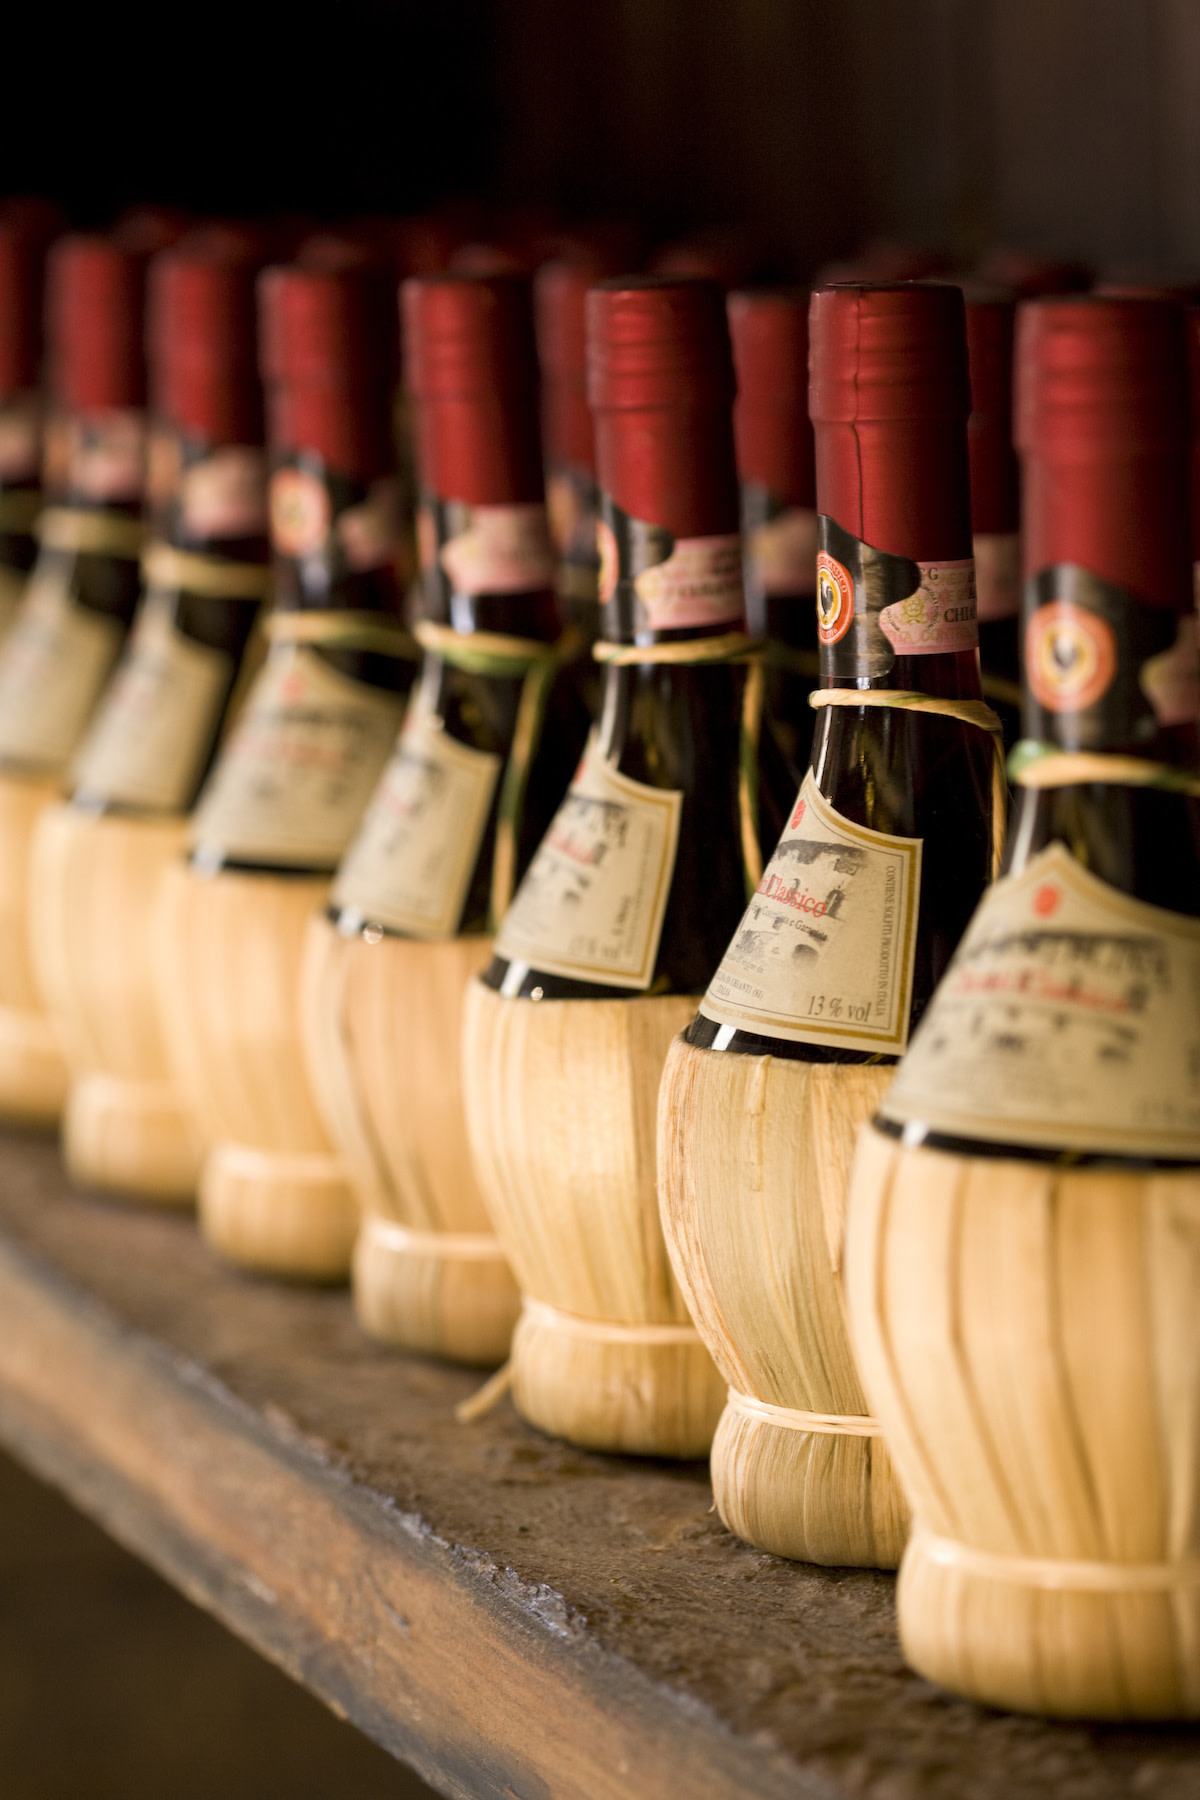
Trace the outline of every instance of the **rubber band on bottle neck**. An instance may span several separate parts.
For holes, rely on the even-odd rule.
[[[81,553],[105,554],[132,559],[140,554],[144,540],[144,529],[140,520],[94,508],[54,506],[44,509],[37,518],[35,534],[45,549]]]
[[[1069,751],[1031,740],[1023,740],[1014,747],[1008,762],[1009,774],[1016,785],[1028,788],[1045,789],[1076,785],[1099,784],[1149,788],[1193,797],[1200,796],[1200,773],[1131,756],[1103,752]]]
[[[159,541],[148,544],[142,555],[142,572],[148,586],[180,590],[211,598],[258,599],[266,596],[270,583],[270,572],[267,566],[237,562],[181,550]]]
[[[402,660],[416,660],[420,653],[413,638],[399,620],[390,620],[379,614],[363,611],[285,609],[271,613],[263,622],[264,633],[271,642],[305,644],[324,649],[339,649],[390,656]]]

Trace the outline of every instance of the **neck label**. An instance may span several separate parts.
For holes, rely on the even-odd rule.
[[[1022,580],[1021,571],[1021,540],[1018,532],[1006,533],[976,533],[973,538],[978,618],[981,624],[1019,616],[1021,607]]]
[[[175,628],[171,596],[153,590],[146,596],[120,663],[71,771],[74,787],[107,802],[159,812],[181,813],[187,810],[211,747],[234,672],[233,659],[222,651],[190,640]]]
[[[62,771],[72,757],[121,648],[125,629],[117,619],[78,604],[70,585],[71,558],[61,551],[43,551],[27,584],[13,624],[0,651],[0,759],[51,773]]]
[[[600,754],[593,733],[568,792],[519,887],[497,937],[496,953],[509,960],[573,979],[643,991],[651,985],[675,862],[683,797],[680,791],[653,788],[619,773]]]
[[[918,920],[922,840],[890,836],[854,823],[840,815],[820,793],[811,770],[806,775],[789,822],[699,1009],[712,1022],[790,1041],[890,1054],[899,1054],[907,1043]]]
[[[602,496],[602,516],[596,530],[600,565],[599,588],[601,602],[615,610],[610,615],[616,628],[607,634],[618,639],[643,633],[737,625],[745,619],[745,599],[740,532],[677,539],[670,531],[627,514],[607,496]]]
[[[354,833],[394,741],[404,701],[343,675],[312,648],[292,642],[276,645],[258,676],[231,736],[203,792],[189,832],[191,846],[210,846],[237,860],[316,869],[335,867]]]
[[[880,1109],[883,1116],[899,1124],[917,1123],[949,1135],[1041,1149],[1200,1160],[1200,922],[1134,900],[1092,876],[1057,842],[986,892]]]
[[[1134,750],[1152,740],[1159,726],[1193,720],[1200,665],[1193,617],[1146,605],[1124,589],[1098,577],[1079,565],[1059,564],[1040,571],[1026,586],[1023,640],[1026,689],[1023,723],[1026,737],[1072,750]]]
[[[955,654],[979,647],[973,558],[920,562],[883,552],[848,533],[824,514],[818,520],[817,597],[818,636],[825,678],[836,681],[885,680],[898,657]]]
[[[340,867],[331,903],[407,936],[430,940],[451,938],[457,931],[486,826],[503,758],[461,743],[447,734],[442,722],[418,691],[410,704],[396,747],[364,816],[360,830]]]

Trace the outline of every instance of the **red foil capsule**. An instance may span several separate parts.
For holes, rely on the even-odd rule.
[[[586,296],[594,283],[614,272],[607,258],[583,253],[549,262],[538,271],[534,286],[536,335],[542,388],[542,427],[544,448],[549,462],[571,465],[594,476],[595,460],[593,422],[587,394]]]
[[[1187,484],[1189,433],[1188,381],[1183,309],[1165,300],[1070,296],[1025,302],[1017,312],[1016,429],[1023,465],[1023,543],[1025,575],[1070,562],[1156,606],[1183,613],[1192,606],[1190,535]]]
[[[145,261],[102,236],[78,235],[65,236],[50,252],[47,274],[47,333],[50,355],[50,383],[55,398],[65,407],[81,411],[141,407],[145,401],[146,377],[143,337]]]
[[[1020,475],[1013,439],[1013,372],[1015,302],[1011,296],[970,289],[965,290],[967,346],[971,392],[971,411],[968,423],[972,527],[976,534],[1004,534],[1017,532],[1020,515]]]
[[[812,508],[815,503],[815,472],[813,434],[807,407],[808,325],[809,296],[806,290],[740,291],[729,296],[728,314],[737,384],[734,425],[739,477],[760,484],[783,505]]]
[[[261,373],[269,389],[269,437],[276,452],[313,452],[335,472],[365,481],[391,471],[395,463],[391,423],[396,361],[395,330],[388,328],[387,285],[362,270],[319,270],[292,266],[266,270],[258,280]]]
[[[511,274],[472,276],[450,274],[410,279],[400,289],[406,387],[413,403],[418,471],[422,486],[440,499],[461,501],[471,505],[540,504],[544,496],[538,416],[538,389],[531,295],[528,280]]]
[[[607,281],[592,288],[587,298],[588,392],[594,415],[598,484],[626,513],[686,538],[737,532],[739,508],[732,426],[734,376],[723,289],[713,281],[648,276]]]
[[[810,306],[810,414],[815,428],[817,507],[844,529],[875,548],[918,561],[948,561],[971,557],[971,517],[965,430],[970,407],[963,295],[951,285],[917,284],[839,285],[816,290]]]
[[[249,248],[213,239],[163,253],[151,265],[148,296],[148,349],[155,408],[180,429],[212,443],[253,445],[262,441],[262,397],[256,362],[255,259]]]

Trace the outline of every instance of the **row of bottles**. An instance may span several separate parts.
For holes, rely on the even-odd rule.
[[[1013,298],[945,283],[872,282],[727,297],[703,277],[619,275],[595,244],[528,280],[513,271],[418,276],[396,295],[362,247],[329,236],[280,268],[250,231],[209,229],[156,255],[148,279],[149,428],[140,323],[147,259],[114,239],[63,239],[49,257],[50,399],[57,459],[28,583],[0,655],[0,1109],[14,1119],[64,1116],[67,1163],[82,1184],[198,1207],[209,1243],[241,1266],[307,1280],[352,1279],[364,1329],[403,1348],[493,1366],[530,1423],[594,1449],[687,1457],[708,1451],[724,1523],[760,1548],[829,1564],[903,1565],[900,1624],[916,1666],[953,1689],[1030,1709],[1162,1716],[1195,1711],[1190,1617],[1195,1181],[1196,660],[1185,311],[1149,294],[1031,300],[1017,314],[1018,465],[1011,432]],[[1006,856],[1004,752],[1021,710],[1017,807]]]

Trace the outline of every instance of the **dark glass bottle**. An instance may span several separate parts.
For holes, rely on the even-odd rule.
[[[428,640],[414,703],[377,797],[340,872],[329,911],[342,930],[434,937],[487,932],[494,926],[552,816],[586,735],[587,716],[570,683],[553,682],[527,735],[523,699],[531,669],[521,663],[520,642],[551,647],[563,631],[554,588],[556,561],[547,525],[538,427],[536,362],[529,283],[521,275],[438,275],[408,281],[401,290],[406,382],[412,406],[420,499],[423,618],[445,635]],[[418,873],[434,861],[445,870],[445,878]],[[444,754],[446,740],[467,752]],[[521,720],[522,744],[513,750]]]
[[[9,624],[37,550],[34,524],[41,505],[42,407],[40,392],[42,336],[41,327],[44,250],[37,235],[23,228],[19,220],[0,217],[0,630]]]
[[[1004,723],[1006,742],[1016,741],[1020,715],[1019,622],[1021,591],[1019,470],[1012,438],[1012,370],[1015,303],[1011,295],[973,282],[965,285],[967,343],[972,402],[968,426],[972,523],[983,690]]]
[[[807,699],[818,678],[815,599],[817,543],[814,443],[807,402],[808,294],[806,290],[752,290],[730,294],[728,308],[738,390],[734,418],[743,528],[748,624],[753,635],[766,641],[764,733],[773,742],[791,777],[786,808],[808,762],[815,720]],[[772,848],[786,819],[786,809],[767,848]]]
[[[744,830],[753,836],[753,820],[744,820],[739,778],[744,670],[727,662],[664,662],[607,666],[602,711],[588,754],[498,937],[497,953],[483,980],[509,998],[577,998],[701,992],[745,903]],[[588,295],[589,394],[594,414],[601,517],[601,592],[604,640],[617,646],[673,646],[745,630],[732,422],[733,372],[722,292],[709,281],[644,277],[599,283]],[[564,951],[565,921],[593,905],[593,870],[618,871],[596,929],[580,926]],[[623,858],[634,843],[659,880],[625,879]],[[539,961],[539,919],[551,927]]]
[[[147,588],[128,646],[74,766],[74,803],[94,812],[183,813],[191,807],[212,761],[267,582],[266,476],[261,391],[255,364],[254,265],[251,246],[198,236],[157,257],[150,274],[148,335],[159,483],[154,512],[155,537],[143,558]]]
[[[47,324],[50,399],[55,414],[50,499],[39,523],[40,548],[15,620],[0,652],[0,767],[34,776],[59,775],[66,769],[120,652],[140,591],[141,514],[145,453],[145,376],[142,327],[145,268],[143,261],[105,238],[79,235],[62,238],[50,254],[47,279]]]
[[[401,539],[392,430],[396,335],[388,285],[366,271],[292,267],[267,270],[259,281],[261,367],[266,387],[271,472],[267,489],[274,605],[265,625],[273,646],[203,790],[191,829],[193,863],[208,873],[225,867],[309,875],[333,870],[352,836],[395,735],[416,664],[402,628],[397,565]]]
[[[696,1047],[828,1062],[893,1061],[926,1005],[991,874],[993,746],[988,732],[953,717],[869,705],[820,708],[809,775],[816,792],[838,815],[836,825],[887,836],[890,874],[879,864],[878,882],[901,884],[864,908],[843,877],[875,867],[873,853],[886,847],[870,836],[826,868],[821,859],[834,846],[814,842],[803,791],[784,835],[728,956],[745,955],[741,1004],[728,984],[721,1004],[712,987],[686,1037]],[[969,403],[962,293],[949,286],[844,284],[816,291],[810,313],[810,409],[815,429],[820,541],[818,621],[823,688],[900,690],[950,701],[981,700],[973,598],[966,428]],[[857,955],[841,950],[842,968],[870,994],[856,1001],[824,988],[840,934]],[[794,917],[799,935],[784,965],[767,946],[786,941]],[[908,914],[899,903],[912,879],[919,844],[919,883]],[[833,936],[811,914],[820,906],[842,922]],[[777,1020],[778,1031],[750,1023],[756,1016]],[[816,874],[829,884],[824,899],[815,898]],[[775,992],[781,972],[792,986]],[[782,905],[766,904],[789,888]]]
[[[1145,1163],[1193,1161],[1200,1144],[1200,1089],[1190,1001],[1180,1022],[1162,1009],[1186,978],[1172,963],[1170,914],[1200,919],[1200,801],[1187,793],[1122,781],[1120,758],[1196,772],[1195,737],[1171,724],[1181,671],[1194,694],[1194,670],[1178,651],[1177,625],[1192,608],[1187,483],[1188,430],[1183,311],[1166,301],[1070,296],[1026,304],[1018,324],[1018,431],[1023,464],[1025,739],[1018,754],[1036,772],[1064,753],[1101,757],[1069,785],[1021,786],[1002,879],[982,907],[878,1122],[908,1142],[990,1155]],[[999,1038],[997,1013],[977,999],[991,992],[1005,997]],[[1116,1075],[1112,1099],[1095,1099]]]

